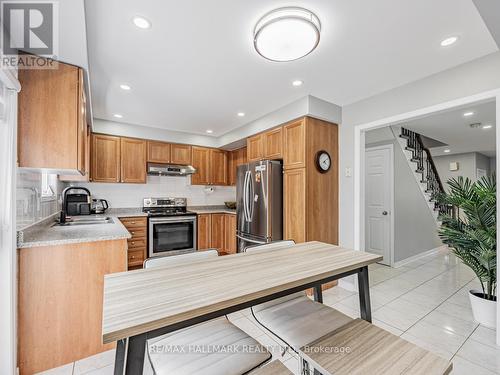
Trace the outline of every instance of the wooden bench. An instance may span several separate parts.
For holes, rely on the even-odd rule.
[[[324,374],[347,375],[363,374],[378,375],[437,375],[450,374],[452,367],[452,363],[393,334],[388,332],[361,319],[356,319],[351,322],[313,342],[301,348],[300,353],[306,361],[318,371]]]
[[[281,362],[279,360],[275,360],[267,365],[260,368],[250,373],[250,375],[293,375],[293,373]]]

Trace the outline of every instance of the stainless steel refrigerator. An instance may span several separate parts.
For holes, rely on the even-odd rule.
[[[264,160],[240,165],[237,170],[237,226],[238,252],[242,252],[247,246],[258,244],[262,244],[283,239],[283,168],[280,161],[270,160]]]

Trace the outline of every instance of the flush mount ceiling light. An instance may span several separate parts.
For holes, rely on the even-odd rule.
[[[462,115],[465,117],[469,117],[474,115],[474,112],[470,111],[468,112],[466,112]]]
[[[482,126],[482,129],[487,130],[487,129],[491,129],[492,127],[492,125],[490,124],[486,124]]]
[[[131,87],[129,85],[125,84],[120,84],[120,88],[125,91],[127,91],[131,90]]]
[[[141,16],[134,16],[132,20],[135,25],[139,28],[143,29],[147,29],[151,28],[151,22],[145,18]]]
[[[118,118],[123,118],[123,115],[119,114],[113,114],[113,117]]]
[[[440,43],[442,47],[446,47],[450,46],[454,44],[458,41],[458,37],[454,36],[450,37],[449,37],[441,41],[441,43]]]
[[[272,61],[283,62],[297,60],[311,53],[317,46],[320,40],[321,24],[318,17],[313,13],[306,9],[298,7],[286,7],[276,9],[264,15],[257,23],[254,30],[254,46],[257,52],[265,58]]]
[[[446,149],[442,152],[446,153],[450,153],[452,151],[450,149]]]
[[[209,129],[207,130],[206,131],[207,134],[212,134],[213,132],[214,131]]]
[[[245,113],[243,112],[238,112],[237,115],[239,117],[244,117],[245,115]]]
[[[294,80],[292,83],[292,84],[294,87],[298,87],[302,85],[303,83],[303,81],[301,80]]]

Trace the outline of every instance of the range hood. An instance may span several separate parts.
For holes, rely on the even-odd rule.
[[[164,176],[183,176],[190,175],[196,172],[196,169],[192,166],[169,164],[152,163],[148,163],[147,170],[147,175]]]

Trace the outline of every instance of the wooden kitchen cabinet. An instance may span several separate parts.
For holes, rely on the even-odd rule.
[[[115,344],[102,344],[103,283],[105,274],[127,271],[127,241],[124,239],[114,240],[23,248],[18,250],[19,283],[18,288],[18,363],[20,375],[33,374],[61,366],[114,348]]]
[[[257,135],[247,138],[247,152],[248,162],[257,161],[261,160],[263,157],[263,138],[262,134],[257,134]]]
[[[211,248],[211,214],[199,214],[197,217],[197,250],[203,250]]]
[[[120,161],[121,169],[121,176],[120,181],[123,183],[146,183],[146,141],[139,139],[121,137],[120,141],[121,157]]]
[[[145,259],[147,259],[147,217],[124,217],[119,219],[131,235],[131,238],[127,240],[128,250],[128,270],[138,269],[143,268],[143,263]]]
[[[225,214],[224,230],[225,234],[224,251],[228,254],[234,254],[237,252],[236,227],[236,214]]]
[[[227,185],[228,162],[227,157],[227,152],[223,150],[202,147],[192,146],[192,164],[196,171],[191,177],[191,185]]]
[[[92,161],[91,170],[91,180],[94,182],[120,182],[120,137],[97,134],[92,134],[91,139],[92,139],[91,156]]]
[[[191,177],[191,185],[210,185],[210,149],[208,148],[192,146],[192,164],[196,171]]]
[[[293,240],[297,243],[306,242],[306,172],[305,168],[299,168],[297,169],[285,170],[283,183],[284,217],[284,239]]]
[[[227,161],[227,152],[223,150],[215,149],[210,149],[210,184],[215,185],[227,185],[227,172],[228,168]]]
[[[220,255],[234,254],[237,252],[236,231],[236,214],[216,213],[211,214],[199,214],[197,217],[197,224],[198,228],[197,232],[198,240],[198,250],[204,250],[210,248],[217,249]]]
[[[263,154],[265,159],[282,159],[283,137],[283,131],[281,126],[277,128],[263,133]]]
[[[170,163],[171,151],[171,146],[169,143],[163,142],[151,141],[147,141],[147,161],[154,163]]]
[[[225,253],[225,214],[221,214],[217,213],[218,214],[211,214],[211,248],[214,248],[218,250],[220,255]]]
[[[178,144],[172,144],[171,147],[171,163],[173,164],[186,165],[191,165],[192,163],[192,146],[188,145]]]
[[[78,174],[70,175],[59,175],[58,177],[60,181],[77,182],[90,182],[91,166],[91,142],[92,144],[91,135],[91,128],[87,124],[86,129],[85,140],[86,138],[85,145],[85,174],[82,176]]]
[[[284,169],[301,168],[306,167],[306,162],[305,158],[306,152],[306,119],[305,118],[290,123],[283,126],[283,138],[284,150],[283,155]]]
[[[228,157],[228,185],[235,186],[237,179],[237,166],[247,163],[247,149],[248,148],[245,147],[229,152]]]
[[[59,62],[56,69],[20,69],[18,76],[22,89],[19,93],[18,100],[18,167],[55,169],[68,175],[68,172],[83,175],[87,172],[85,163],[86,157],[86,102],[82,68]]]

